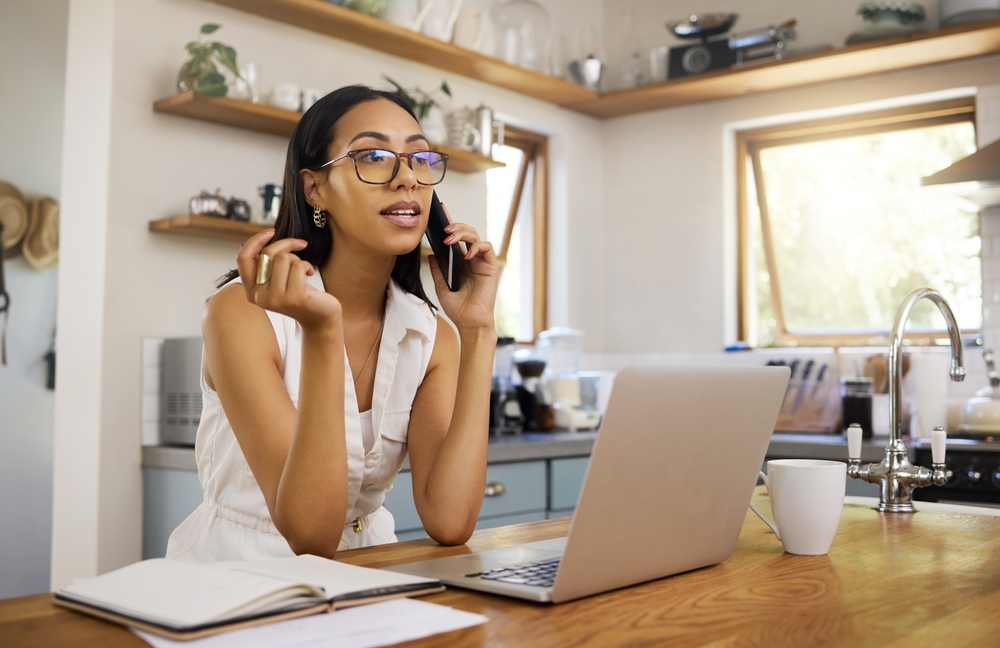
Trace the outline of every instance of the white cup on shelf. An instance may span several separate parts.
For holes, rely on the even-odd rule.
[[[269,103],[276,107],[292,111],[299,111],[301,107],[302,94],[300,87],[296,84],[288,82],[282,82],[275,85],[271,92]]]

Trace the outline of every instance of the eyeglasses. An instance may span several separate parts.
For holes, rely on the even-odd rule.
[[[419,185],[436,185],[444,179],[449,155],[440,152],[425,150],[408,153],[398,153],[388,150],[371,148],[350,151],[318,167],[322,169],[348,156],[353,160],[358,179],[369,184],[387,184],[395,178],[399,169],[401,158],[405,158]]]

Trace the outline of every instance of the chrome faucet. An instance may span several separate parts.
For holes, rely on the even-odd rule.
[[[906,297],[897,312],[890,339],[889,372],[890,439],[881,463],[862,466],[860,461],[862,430],[857,424],[848,427],[848,476],[880,485],[880,501],[875,510],[880,512],[911,513],[915,511],[912,500],[912,491],[916,488],[931,485],[944,485],[953,475],[945,466],[946,432],[938,426],[932,431],[932,469],[912,465],[909,461],[905,444],[901,440],[902,383],[901,348],[904,329],[913,305],[922,298],[927,298],[939,308],[946,322],[952,355],[950,376],[953,381],[962,381],[966,375],[963,364],[960,332],[952,311],[947,303],[938,292],[929,288],[922,288],[913,291]]]

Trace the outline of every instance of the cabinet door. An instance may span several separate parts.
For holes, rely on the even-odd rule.
[[[548,509],[552,511],[560,511],[562,516],[571,514],[575,508],[589,462],[589,457],[574,457],[570,458],[550,460]]]
[[[197,472],[193,471],[152,467],[143,467],[143,528],[142,559],[164,557],[169,536],[176,527],[202,503],[203,495]]]
[[[525,513],[544,512],[547,500],[546,461],[530,461],[501,464],[492,464],[487,467],[487,486],[479,519],[495,518]],[[425,537],[413,500],[412,479],[410,471],[401,471],[394,480],[392,489],[386,493],[384,505],[394,516],[397,538],[413,539],[411,532],[420,531],[419,537]],[[493,526],[501,526],[515,522],[505,522]]]
[[[384,506],[394,516],[396,537],[403,540],[402,534],[412,531],[419,531],[421,535],[415,537],[424,537],[422,525],[414,503],[413,496],[412,479],[410,471],[400,471],[393,481],[391,489],[385,495]],[[413,539],[407,535],[406,539]]]

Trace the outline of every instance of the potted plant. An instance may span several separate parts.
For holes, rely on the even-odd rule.
[[[201,26],[198,40],[187,43],[185,47],[191,58],[183,64],[178,74],[177,83],[178,90],[182,92],[191,90],[210,97],[221,97],[226,95],[228,90],[226,78],[219,69],[218,64],[230,72],[237,79],[242,79],[236,61],[237,53],[231,46],[218,42],[207,42],[204,37],[216,31],[222,26],[208,23]]]
[[[447,135],[442,106],[432,93],[428,93],[417,87],[410,89],[405,88],[388,76],[383,75],[384,79],[394,86],[395,90],[411,108],[417,116],[425,135],[431,143],[442,144],[446,141]],[[450,99],[452,95],[447,82],[443,81],[441,85],[434,93],[441,92]]]

